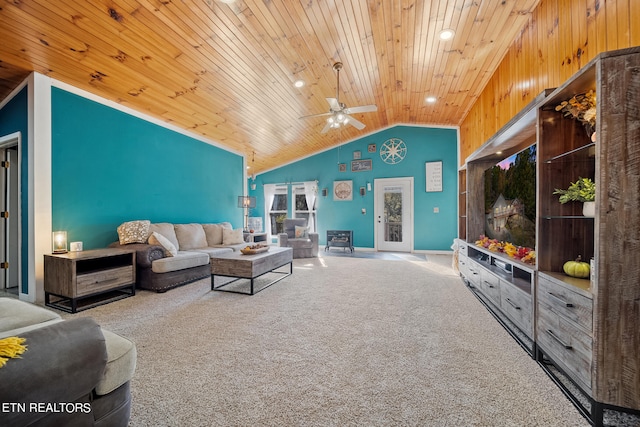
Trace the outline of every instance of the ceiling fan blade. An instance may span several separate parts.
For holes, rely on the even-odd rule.
[[[355,127],[359,130],[361,130],[365,128],[365,124],[364,124],[356,119],[349,115],[347,115],[348,121],[347,123],[350,124]]]
[[[321,131],[321,134],[325,134],[326,133],[330,130],[332,126],[331,123],[327,122],[324,127]]]
[[[376,105],[368,105],[364,106],[359,106],[347,108],[343,111],[347,114],[354,114],[359,113],[374,112],[378,109]]]
[[[340,103],[339,102],[337,98],[326,98],[326,99],[329,104],[332,111],[340,111],[341,109]]]
[[[328,112],[326,113],[322,113],[310,115],[299,117],[299,119],[303,119],[307,118],[316,117],[325,116],[333,114],[332,112]]]

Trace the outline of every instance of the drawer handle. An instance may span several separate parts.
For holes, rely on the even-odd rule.
[[[518,310],[519,310],[522,308],[508,298],[506,298],[506,301],[513,307]]]
[[[556,335],[554,334],[552,330],[548,329],[547,332],[552,338],[560,344],[566,349],[571,350],[572,348],[572,346],[565,343]]]
[[[575,306],[571,303],[567,302],[564,300],[555,295],[551,292],[548,292],[549,295],[554,299],[559,302],[566,307],[570,308]]]
[[[488,285],[488,287],[493,289],[494,287],[490,282],[486,281],[483,282]]]

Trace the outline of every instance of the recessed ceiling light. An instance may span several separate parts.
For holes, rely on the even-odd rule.
[[[297,80],[294,82],[294,86],[297,88],[300,88],[304,86],[305,84],[306,83],[302,80]]]
[[[443,30],[439,32],[439,38],[442,40],[448,40],[452,38],[454,36],[455,32],[451,29],[443,29]]]
[[[425,101],[428,103],[435,103],[437,100],[438,99],[434,96],[429,96],[425,98]]]

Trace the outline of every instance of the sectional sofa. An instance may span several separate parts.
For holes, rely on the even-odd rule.
[[[226,222],[209,224],[191,223],[187,224],[155,223],[148,221],[130,221],[118,226],[119,241],[112,243],[109,247],[124,247],[136,249],[137,273],[137,288],[161,292],[210,276],[210,258],[215,255],[239,250],[247,245],[244,240],[242,229],[233,229],[230,223]]]

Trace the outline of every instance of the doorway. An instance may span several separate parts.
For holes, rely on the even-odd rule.
[[[413,246],[413,177],[406,177],[402,178],[374,179],[374,204],[376,250],[381,251],[412,252]]]
[[[19,153],[20,133],[0,137],[0,291],[11,293],[17,295],[20,277],[19,256],[20,245],[19,240],[20,197],[19,178]]]

